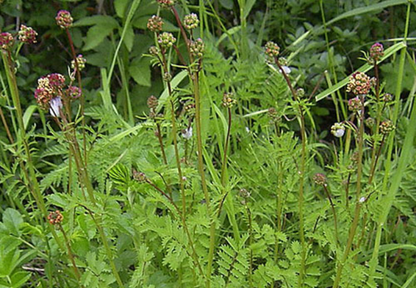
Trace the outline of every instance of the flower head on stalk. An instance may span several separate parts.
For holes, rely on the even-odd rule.
[[[380,132],[385,135],[389,134],[389,133],[395,129],[395,126],[394,126],[392,121],[390,120],[386,120],[380,123]]]
[[[360,98],[358,96],[354,98],[353,98],[348,101],[348,107],[350,111],[355,112],[361,111],[362,107],[362,103]]]
[[[384,48],[382,44],[380,43],[374,43],[370,49],[370,58],[375,61],[379,61],[382,56],[384,56]]]
[[[38,104],[41,108],[45,110],[50,108],[50,112],[54,117],[59,117],[59,110],[62,106],[62,102],[61,98],[63,94],[62,90],[65,84],[65,77],[58,73],[54,73],[38,79],[38,85],[35,91],[34,95]]]
[[[345,132],[345,127],[343,123],[335,123],[331,128],[331,132],[334,136],[339,138],[343,136]]]
[[[231,108],[237,103],[237,100],[234,99],[234,97],[233,93],[224,93],[223,96],[222,104],[224,107]]]
[[[76,57],[76,59],[78,66],[79,71],[83,70],[85,67],[86,62],[87,60],[82,56],[84,55],[80,54]],[[76,69],[76,65],[74,64],[76,64],[74,60],[72,60],[71,63],[71,67],[72,69]]]
[[[67,29],[71,27],[73,23],[73,19],[70,12],[66,10],[62,10],[58,11],[57,15],[55,18],[57,25],[63,29]]]
[[[274,58],[279,56],[280,51],[280,47],[275,43],[272,41],[268,41],[265,45],[264,50],[265,48],[265,53],[270,59],[274,59]]]
[[[356,95],[364,95],[369,93],[372,85],[372,82],[369,76],[362,72],[356,72],[351,75],[349,79],[349,83],[347,85],[347,92],[351,92]]]
[[[176,38],[174,37],[172,33],[166,32],[164,32],[158,36],[158,42],[159,44],[162,48],[166,49],[172,46],[176,42]]]
[[[70,98],[71,99],[76,99],[80,97],[82,93],[80,88],[76,86],[69,86],[67,90],[67,94]]]
[[[175,5],[175,0],[157,0],[157,1],[162,8],[168,9]]]
[[[6,32],[2,32],[4,33],[0,33],[0,48],[5,50],[9,49],[13,46],[14,42],[14,38],[13,37],[10,33]]]
[[[185,16],[184,19],[184,27],[189,30],[190,30],[194,29],[198,27],[200,21],[199,20],[197,14],[193,13],[190,14]]]
[[[202,39],[200,38],[199,38],[194,41],[191,41],[189,47],[191,54],[196,58],[202,58],[204,53],[205,45]]]
[[[316,173],[313,178],[313,181],[318,185],[322,185],[326,184],[326,176],[324,174],[320,173]]]
[[[153,32],[160,32],[162,31],[164,22],[163,21],[161,17],[156,15],[154,15],[148,20],[147,27],[148,29]]]
[[[59,210],[57,210],[53,212],[50,212],[47,218],[48,218],[50,224],[55,225],[59,225],[63,220],[63,216]]]
[[[32,44],[37,42],[36,37],[38,34],[33,28],[29,27],[26,26],[22,24],[18,33],[18,37],[19,41],[20,41],[27,44]]]

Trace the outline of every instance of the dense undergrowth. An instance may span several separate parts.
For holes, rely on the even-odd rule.
[[[2,57],[0,75],[1,160],[0,165],[0,287],[415,287],[416,130],[414,37],[415,7],[413,1],[205,1],[135,0],[54,2],[49,5],[26,1],[4,0],[0,5],[0,46]]]

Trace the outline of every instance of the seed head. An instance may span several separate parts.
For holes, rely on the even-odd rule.
[[[190,14],[185,16],[184,19],[184,27],[189,30],[191,30],[197,28],[199,24],[199,20],[197,14],[193,13]]]
[[[56,19],[55,17],[57,25],[63,29],[67,29],[71,27],[73,23],[73,19],[70,12],[65,10],[60,10],[57,14]]]
[[[164,32],[158,36],[158,42],[161,47],[165,49],[171,47],[176,42],[176,38],[174,37],[172,33],[166,32]]]
[[[370,128],[372,128],[375,124],[375,119],[371,117],[367,117],[369,118],[366,118],[365,123],[366,126]]]
[[[388,120],[386,120],[380,123],[380,132],[385,135],[389,134],[389,133],[395,129],[395,126],[394,126],[392,121]]]
[[[147,100],[147,105],[152,111],[152,109],[156,109],[156,108],[158,105],[158,99],[153,95],[151,95]]]
[[[357,97],[350,99],[348,102],[348,107],[350,111],[356,112],[361,111],[362,107],[362,102],[360,98],[358,97]]]
[[[84,55],[80,54],[76,57],[76,59],[78,66],[79,71],[83,70],[85,67],[86,59],[82,56]],[[73,59],[71,62],[71,67],[72,69],[76,69],[75,61]]]
[[[371,88],[371,81],[369,76],[362,72],[355,72],[355,73],[351,75],[349,79],[349,83],[347,85],[347,92],[351,92],[356,95],[364,94],[368,94]]]
[[[271,41],[268,41],[265,46],[265,51],[266,55],[270,57],[271,58],[277,57],[278,56],[280,51],[280,47],[275,43]]]
[[[149,54],[151,54],[153,56],[158,56],[159,54],[159,48],[158,48],[155,46],[151,46],[149,49]]]
[[[374,60],[375,61],[379,61],[382,56],[384,56],[384,49],[383,45],[379,43],[374,43],[370,49],[370,58]]]
[[[223,96],[222,104],[223,106],[228,108],[232,108],[233,105],[237,103],[237,102],[234,98],[234,97],[233,93],[224,93]]]
[[[393,96],[389,93],[385,93],[384,95],[383,93],[381,100],[382,98],[382,101],[387,103],[392,101],[393,100]]]
[[[331,132],[334,136],[339,138],[343,136],[345,132],[345,125],[342,123],[335,123],[331,128]]]
[[[81,89],[79,87],[75,86],[69,86],[67,90],[68,95],[67,93],[67,95],[71,98],[69,99],[76,99],[80,97],[82,93]]]
[[[156,15],[154,15],[148,20],[147,27],[148,29],[153,32],[161,32],[163,28],[163,23],[164,25],[162,18]]]
[[[320,185],[324,185],[326,182],[326,177],[325,175],[321,173],[318,173],[314,175],[313,180],[316,183],[314,184]]]
[[[63,216],[60,211],[56,210],[55,212],[50,212],[47,218],[48,218],[50,224],[54,225],[58,225],[58,224],[62,223],[63,219]]]
[[[138,181],[139,182],[145,182],[147,179],[147,175],[146,177],[145,173],[136,171],[135,169],[133,172],[133,176],[134,180]]]
[[[29,27],[26,26],[22,24],[18,33],[18,37],[19,41],[20,41],[27,44],[32,44],[37,42],[36,37],[38,34],[33,28]]]
[[[9,49],[13,46],[14,40],[13,36],[10,33],[6,32],[2,32],[4,33],[0,33],[0,48],[5,50]]]
[[[190,51],[195,58],[202,58],[204,53],[205,46],[203,40],[200,38],[199,38],[194,41],[191,41],[190,44]]]
[[[157,1],[162,8],[168,9],[175,5],[175,0],[157,0]]]

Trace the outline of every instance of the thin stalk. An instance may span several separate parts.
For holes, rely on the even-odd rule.
[[[394,129],[389,135],[388,148],[386,158],[385,170],[383,184],[383,192],[386,192],[385,206],[377,222],[377,229],[375,242],[372,257],[369,263],[370,264],[369,281],[374,282],[374,276],[377,264],[383,228],[395,198],[401,178],[407,163],[407,157],[410,157],[409,152],[412,140],[414,136],[414,129],[409,129],[407,133],[399,160],[399,164],[392,181],[391,187],[388,189],[388,184],[390,177],[391,179],[390,172],[392,163],[392,153],[394,145],[394,139],[395,133]],[[400,96],[402,88],[402,82],[404,74],[404,70],[406,54],[406,48],[402,48],[399,60],[399,68],[397,74],[397,82],[395,96],[394,112],[392,121],[395,125],[398,119],[400,104]],[[406,42],[408,34],[410,19],[411,3],[408,1],[407,8],[406,23],[404,35],[404,41]],[[416,106],[414,102],[409,127],[415,127],[416,119]]]
[[[160,123],[156,122],[156,127],[157,131],[156,132],[160,147],[162,155],[163,163],[167,166],[168,164],[166,155],[163,142],[161,131]],[[166,185],[166,187],[171,198],[172,198],[172,191],[170,186],[167,182]]]
[[[364,143],[364,116],[365,112],[364,103],[364,95],[360,95],[361,105],[362,106],[359,117],[359,123],[358,146],[358,152],[357,175],[356,200],[355,212],[352,224],[350,229],[346,247],[345,248],[341,261],[338,265],[336,275],[333,286],[333,288],[339,287],[340,282],[342,274],[343,268],[351,250],[352,245],[357,229],[360,216],[361,206],[360,198],[361,190],[362,168],[363,149]]]
[[[323,187],[327,197],[330,203],[334,219],[335,237],[337,245],[338,245],[339,241],[338,240],[338,229],[337,220],[337,216],[334,203],[333,204],[332,198],[328,190],[328,186],[325,182],[325,184],[323,184]]]
[[[306,249],[304,231],[304,218],[303,214],[304,196],[304,179],[306,159],[306,129],[305,125],[304,112],[301,106],[299,105],[298,117],[300,124],[301,142],[301,163],[299,169],[299,187],[298,196],[299,194],[298,202],[299,224],[299,234],[301,242],[302,247],[301,258],[301,270],[299,274],[299,280],[298,284],[300,288],[303,286],[304,277],[306,261]],[[294,100],[294,101],[298,102],[298,98],[296,92],[293,87],[289,78],[280,64],[277,58],[275,58],[275,62],[282,74],[288,86]]]
[[[68,253],[68,255],[71,261],[74,272],[78,282],[80,281],[81,276],[77,266],[75,262],[74,256],[71,249],[69,240],[61,224],[59,222],[58,227],[59,229],[62,233],[64,238]],[[83,287],[82,284],[81,287]]]
[[[6,133],[9,139],[11,145],[12,144],[14,143],[14,140],[10,132],[7,122],[5,118],[1,107],[0,108],[0,116],[2,120],[3,124],[4,128],[5,126]]]
[[[231,113],[231,108],[228,107],[227,109],[228,115],[228,124],[227,133],[224,146],[223,154],[223,158],[221,172],[221,183],[224,188],[225,186],[225,177],[227,165],[227,155],[229,143],[231,127],[232,116]]]
[[[247,199],[245,199],[246,202],[245,206],[247,214],[248,222],[249,243],[250,256],[249,263],[249,268],[248,277],[249,287],[253,287],[252,279],[253,267],[253,252],[251,247],[253,243],[253,239],[252,222],[252,215],[249,207],[248,206]]]

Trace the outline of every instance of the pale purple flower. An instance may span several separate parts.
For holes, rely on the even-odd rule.
[[[52,116],[56,117],[60,117],[60,110],[61,110],[63,106],[62,102],[61,97],[56,97],[52,99],[51,99],[49,103],[50,105],[49,111]]]

